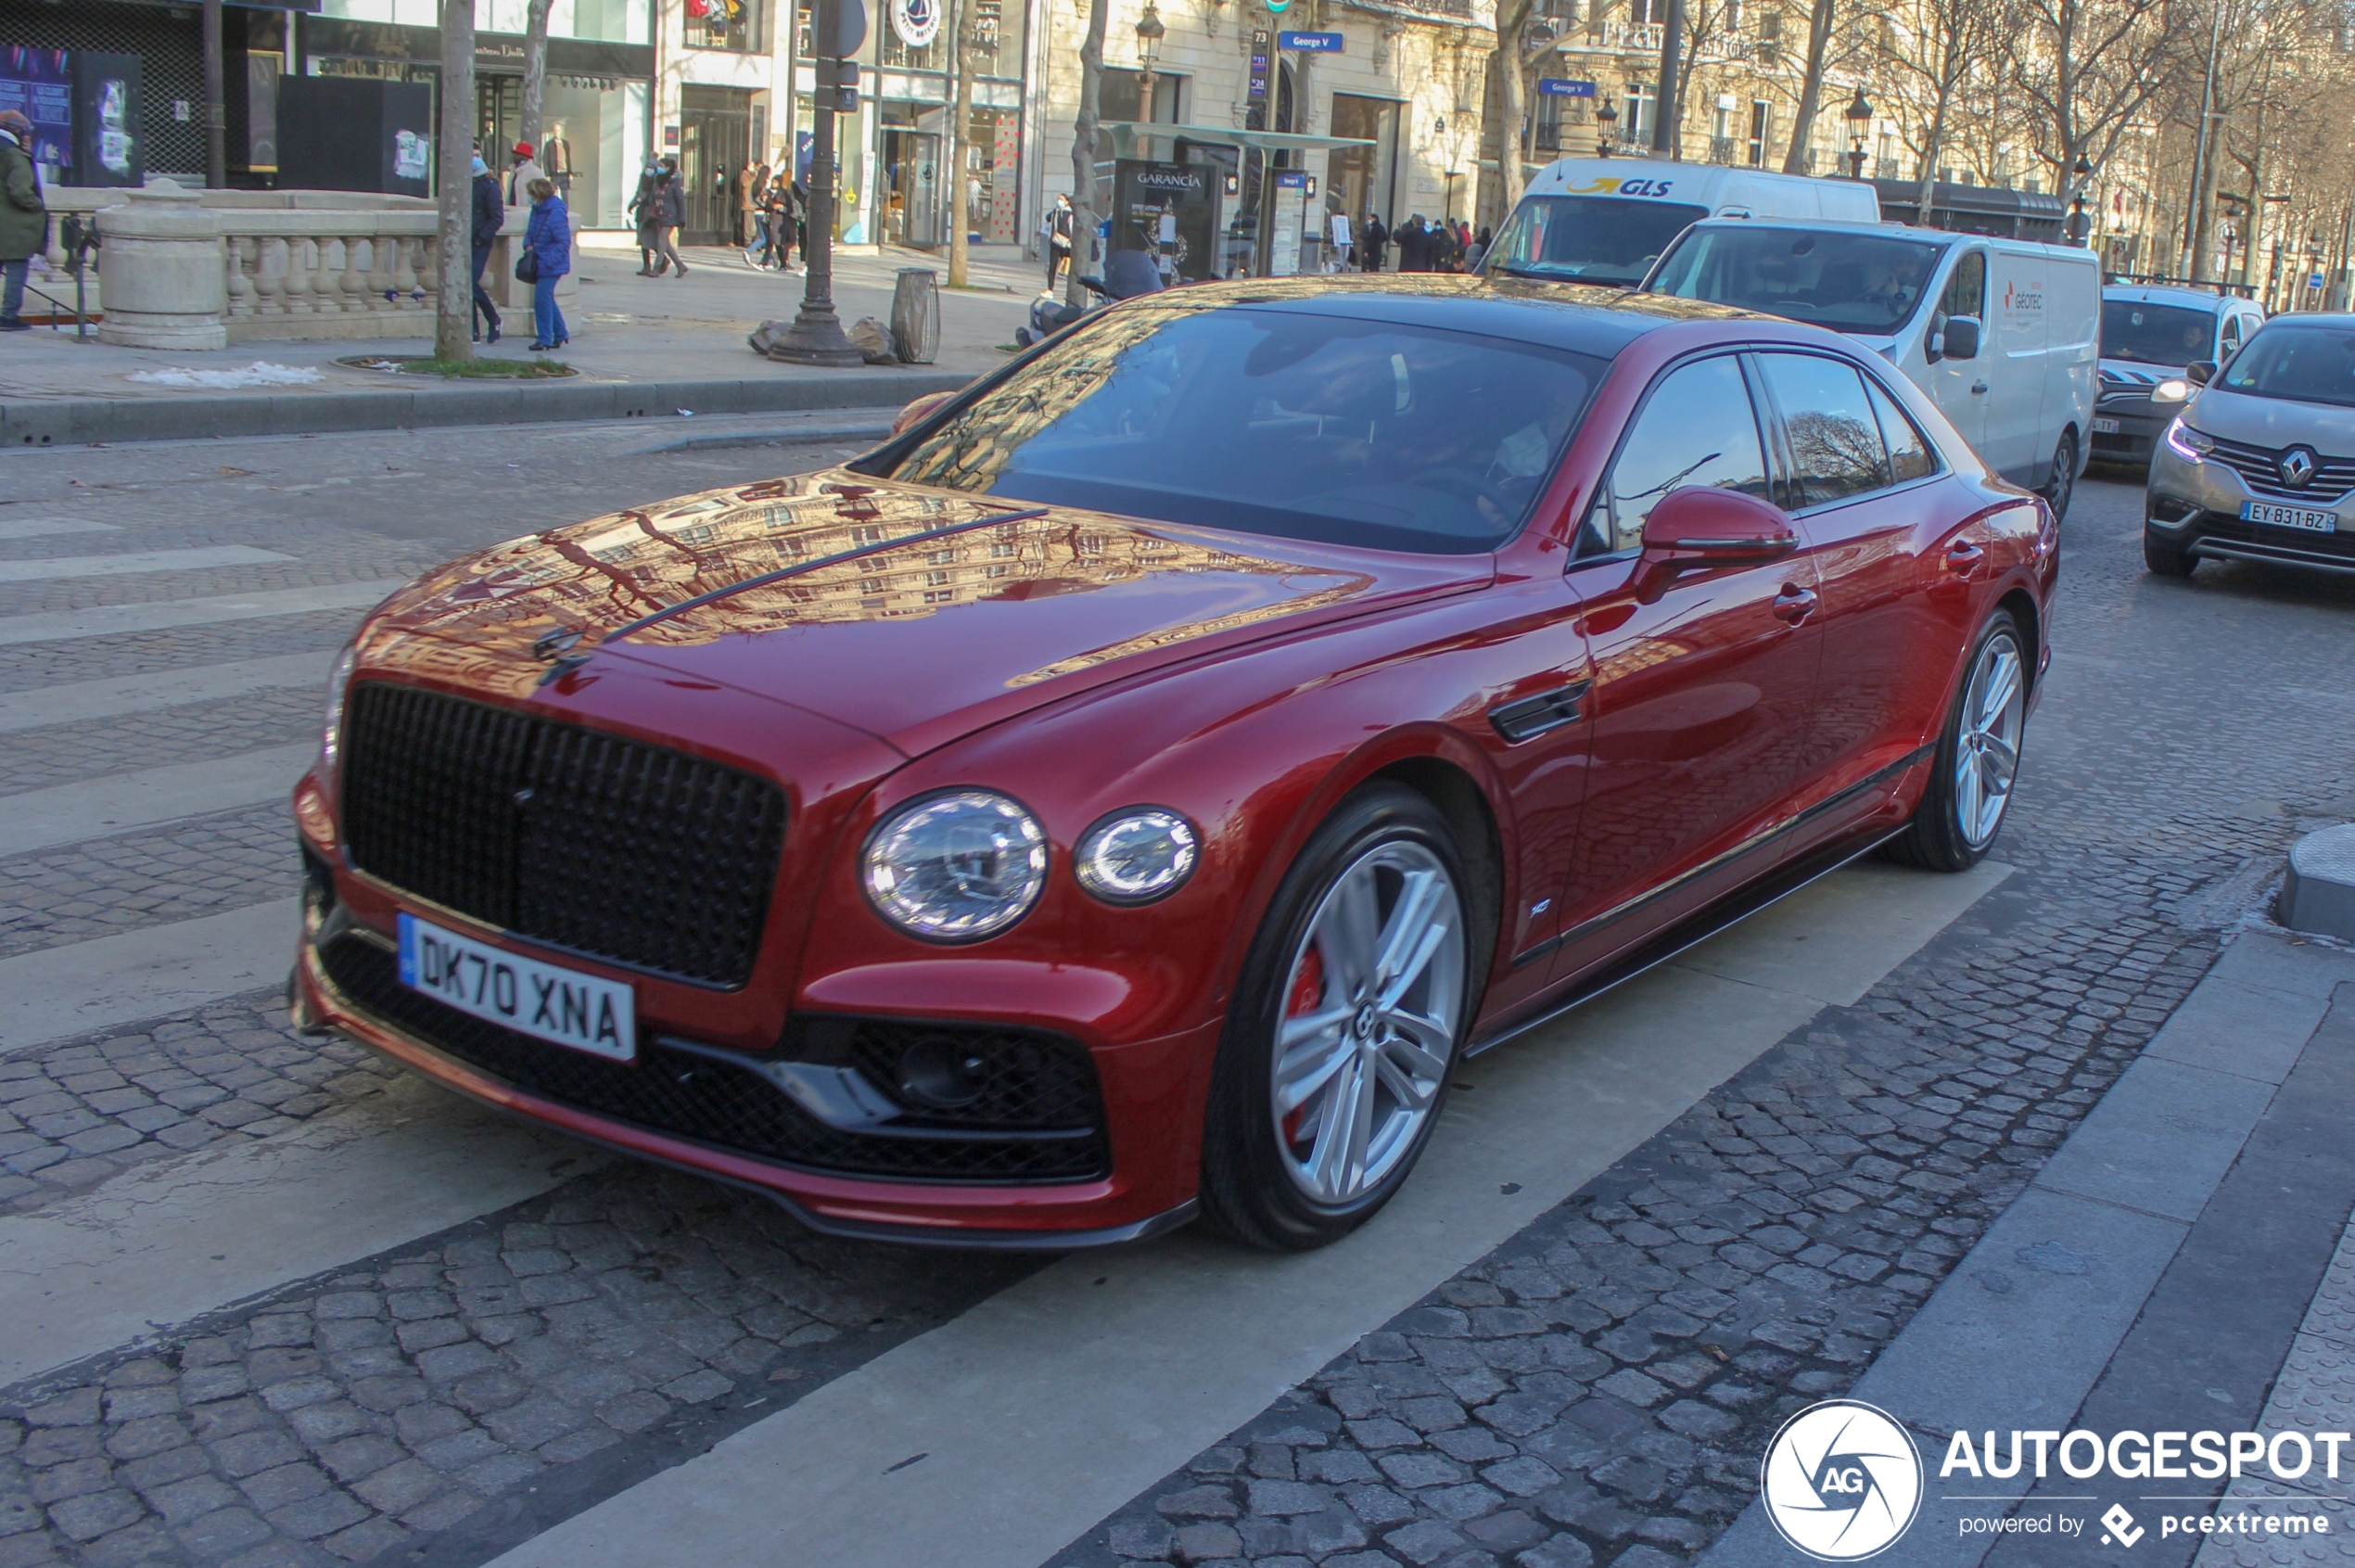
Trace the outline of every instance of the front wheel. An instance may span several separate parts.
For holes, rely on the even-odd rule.
[[[2016,782],[2024,727],[2029,667],[2022,634],[2009,611],[1999,610],[1992,616],[1976,643],[1952,712],[1934,756],[1932,777],[1908,827],[1887,846],[1891,858],[1941,872],[1964,872],[1982,860],[2000,830]]]
[[[2197,557],[2181,544],[2161,537],[2154,530],[2146,527],[2144,535],[2144,553],[2146,567],[2151,573],[2163,577],[2180,579],[2189,578],[2196,568]]]
[[[1202,1199],[1207,1218],[1232,1238],[1266,1250],[1308,1250],[1333,1243],[1370,1218],[1395,1193],[1428,1141],[1470,1019],[1474,956],[1463,865],[1445,820],[1424,797],[1398,785],[1378,784],[1356,793],[1318,830],[1283,881],[1251,951],[1216,1064],[1204,1135]]]

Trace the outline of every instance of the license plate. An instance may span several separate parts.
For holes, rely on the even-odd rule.
[[[2092,429],[2094,434],[2117,434],[2120,432],[2121,427],[2119,418],[2097,417],[2092,420]]]
[[[2251,501],[2243,504],[2240,515],[2243,520],[2316,532],[2330,533],[2337,530],[2337,518],[2334,513]]]
[[[404,912],[399,916],[399,978],[403,985],[471,1015],[550,1042],[618,1061],[635,1060],[634,997],[631,987],[513,954],[441,928]]]

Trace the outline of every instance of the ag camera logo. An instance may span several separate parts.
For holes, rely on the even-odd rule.
[[[1790,1546],[1818,1562],[1859,1562],[1879,1553],[1903,1535],[1918,1511],[1924,1485],[1923,1469],[1912,1439],[1898,1422],[1877,1408],[1852,1399],[1820,1402],[1792,1416],[1776,1434],[1762,1465],[1762,1495],[1769,1521]]]

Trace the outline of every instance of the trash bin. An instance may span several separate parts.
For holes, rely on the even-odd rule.
[[[898,270],[890,318],[891,334],[898,360],[903,363],[926,364],[936,362],[940,336],[940,306],[936,273],[929,269],[911,268]]]

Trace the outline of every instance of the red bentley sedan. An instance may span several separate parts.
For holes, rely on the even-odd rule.
[[[912,407],[894,440],[840,469],[704,493],[514,541],[439,569],[374,611],[337,671],[321,756],[294,796],[308,874],[296,1016],[348,1034],[460,1091],[605,1144],[770,1193],[818,1230],[875,1238],[1065,1247],[1143,1237],[1201,1215],[1249,1244],[1304,1249],[1337,1239],[1383,1205],[1426,1148],[1456,1060],[1546,1018],[1846,860],[1876,848],[1945,872],[1972,865],[1999,832],[2042,672],[2058,533],[2040,501],[1995,478],[1908,381],[1833,333],[1674,300],[1467,278],[1414,276],[1199,286],[1117,307],[946,400]]]

